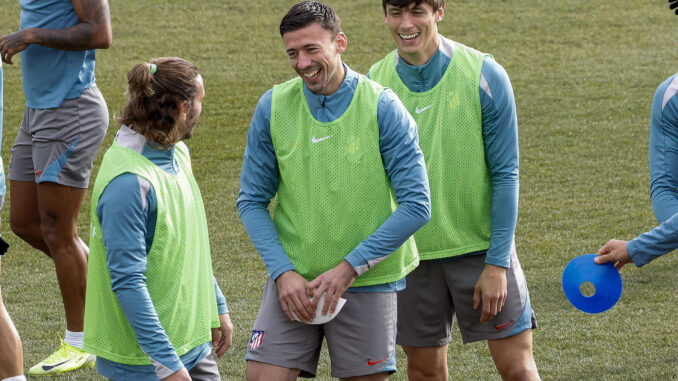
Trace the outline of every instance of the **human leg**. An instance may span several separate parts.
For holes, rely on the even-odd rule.
[[[67,331],[65,343],[45,360],[30,369],[29,374],[59,373],[94,364],[94,356],[81,351],[87,264],[87,253],[78,236],[76,226],[78,213],[89,183],[92,164],[105,134],[108,124],[108,111],[98,88],[94,87],[84,91],[80,98],[65,100],[59,108],[42,110],[28,109],[21,127],[27,126],[23,139],[15,143],[9,178],[14,181],[34,181],[39,219],[39,228],[48,253],[53,259],[65,309]],[[17,154],[25,150],[25,135],[30,136],[31,164]]]
[[[526,330],[516,335],[501,339],[492,340],[488,340],[488,346],[496,367],[500,374],[503,380],[528,381],[540,380],[536,364],[534,360],[532,346],[532,330]]]
[[[76,227],[77,217],[86,189],[69,187],[53,183],[42,183],[37,185],[42,233],[54,261],[57,276],[66,315],[67,330],[75,332],[82,332],[83,326],[87,263],[87,254],[78,236]]]
[[[23,375],[23,354],[21,341],[17,331],[6,309],[2,298],[2,294],[0,289],[0,380],[11,377]]]
[[[67,331],[82,333],[87,255],[77,234],[77,216],[88,185],[92,164],[105,134],[108,124],[108,112],[102,96],[95,86],[84,91],[79,98],[66,100],[57,109],[26,109],[19,134],[12,149],[12,159],[10,165],[10,177],[16,189],[12,189],[12,225],[14,230],[21,233],[29,243],[47,253],[54,259],[58,279],[66,313]],[[39,225],[42,242],[34,228]]]
[[[12,231],[20,238],[35,248],[52,257],[49,248],[44,240],[40,226],[40,215],[38,206],[37,189],[37,184],[33,181],[24,181],[10,180],[10,187],[11,196],[10,203],[10,226]]]
[[[409,379],[413,381],[426,380],[448,380],[447,352],[450,339],[450,331],[454,317],[454,308],[448,289],[441,261],[427,260],[420,262],[419,266],[406,277],[407,287],[398,293],[398,333],[397,342],[403,349],[407,357],[407,370]]]
[[[395,345],[397,309],[397,296],[395,292],[346,292],[341,296],[346,299],[346,303],[340,313],[332,320],[323,325],[332,367],[332,376],[345,380],[386,380],[388,376],[396,371]]]
[[[448,345],[433,347],[421,347],[407,346],[403,345],[402,347],[407,357],[408,364],[407,373],[410,381],[444,381],[448,379],[448,370],[447,361]]]
[[[20,238],[35,248],[51,257],[49,249],[44,241],[40,227],[40,217],[38,204],[36,178],[33,159],[33,142],[30,129],[35,119],[35,111],[27,107],[13,146],[9,168],[10,188],[11,197],[10,202],[10,228]]]
[[[269,380],[292,381],[296,380],[301,373],[301,369],[292,369],[256,361],[248,360],[247,363],[246,379],[249,381],[265,381]]]
[[[322,327],[289,320],[283,312],[279,299],[275,283],[270,277],[266,283],[262,303],[253,328],[246,355],[247,365],[247,381],[280,380],[293,380],[301,375],[307,377],[315,375],[323,338]]]
[[[484,266],[485,260],[484,254],[459,258],[449,263],[448,275],[452,295],[455,303],[458,323],[464,343],[486,340],[496,367],[503,380],[538,380],[539,376],[532,352],[532,337],[531,330],[537,327],[535,317],[531,305],[526,281],[513,245],[510,255],[510,267],[506,270],[507,296],[504,305],[499,313],[491,321],[480,323],[481,309],[473,310],[473,288]]]
[[[388,380],[388,373],[382,372],[382,373],[367,375],[359,376],[344,378],[340,378],[341,381],[384,381]]]

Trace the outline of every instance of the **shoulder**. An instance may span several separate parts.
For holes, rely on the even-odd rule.
[[[675,112],[678,107],[678,97],[676,96],[678,93],[678,72],[668,78],[663,82],[659,85],[655,93],[654,101],[653,102],[663,110],[669,105],[671,110]]]
[[[484,93],[492,99],[503,98],[505,95],[512,94],[512,86],[508,75],[505,69],[491,56],[485,56],[481,69],[481,76],[479,86],[482,97],[483,93]]]
[[[142,201],[141,193],[147,194],[151,188],[150,183],[144,179],[135,174],[126,172],[117,176],[108,183],[104,189],[99,200],[99,206],[109,209],[117,214],[123,214],[127,213],[131,210],[141,209]],[[111,208],[106,208],[108,206]]]
[[[481,72],[488,82],[510,82],[508,74],[502,65],[499,64],[492,56],[486,55],[483,60]]]

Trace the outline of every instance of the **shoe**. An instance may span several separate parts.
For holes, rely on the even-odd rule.
[[[95,366],[96,358],[94,355],[86,352],[74,347],[62,340],[60,348],[43,361],[29,369],[28,374],[33,376],[48,375],[54,375],[82,368],[90,368]]]

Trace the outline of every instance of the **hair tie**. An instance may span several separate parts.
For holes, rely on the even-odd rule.
[[[152,75],[154,75],[156,73],[157,69],[157,65],[151,63],[150,66],[150,70]]]

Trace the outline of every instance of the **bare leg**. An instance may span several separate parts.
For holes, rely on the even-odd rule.
[[[386,381],[388,378],[388,373],[386,372],[382,372],[382,373],[360,376],[346,378],[342,378],[339,380],[344,381]]]
[[[247,362],[246,377],[247,381],[266,381],[270,380],[285,381],[295,381],[301,372],[299,369],[291,369],[255,361],[249,360]]]
[[[6,310],[2,299],[2,295],[0,290],[0,380],[3,379],[23,374],[23,354],[21,341],[17,331],[9,315]]]
[[[513,380],[518,381],[527,380],[531,381],[540,380],[536,364],[534,360],[532,348],[532,330],[527,330],[517,335],[501,339],[493,340],[488,340],[488,346],[496,367],[500,374],[503,380]]]
[[[44,240],[55,263],[56,274],[60,287],[66,315],[67,329],[74,332],[82,332],[83,328],[87,265],[87,255],[78,236],[76,226],[78,213],[86,191],[84,188],[75,188],[52,183],[37,184],[37,190],[40,218],[40,226]]]
[[[37,184],[33,182],[18,181],[10,180],[10,226],[12,231],[20,238],[35,248],[41,251],[51,258],[52,256],[48,247],[44,240],[40,225],[41,225],[39,206],[38,201]]]
[[[407,356],[408,364],[407,373],[410,381],[444,381],[448,379],[447,354],[448,346],[446,345],[435,347],[424,347],[402,346],[403,349]]]

